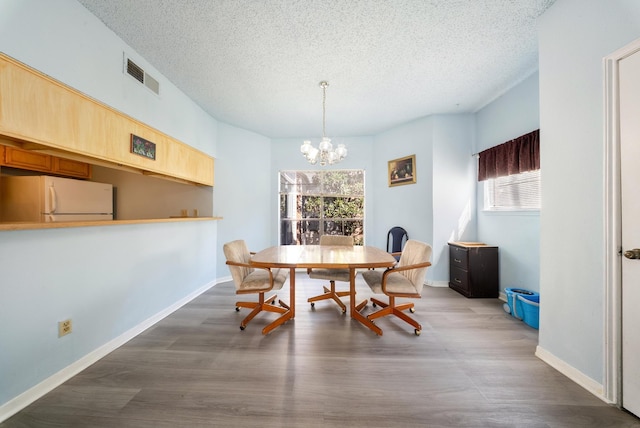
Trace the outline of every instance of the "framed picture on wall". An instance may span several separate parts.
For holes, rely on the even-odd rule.
[[[154,160],[156,159],[156,144],[138,136],[131,134],[131,152],[138,155]]]
[[[416,174],[415,155],[411,155],[404,157],[388,161],[388,177],[389,187],[416,183]]]

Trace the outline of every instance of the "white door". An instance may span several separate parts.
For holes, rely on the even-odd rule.
[[[640,51],[619,61],[620,125],[622,228],[622,294],[622,406],[636,415],[640,415]]]

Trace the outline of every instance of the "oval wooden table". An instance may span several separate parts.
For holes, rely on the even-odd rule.
[[[375,247],[365,246],[352,246],[354,247],[319,245],[288,245],[271,247],[254,254],[250,263],[256,267],[279,268],[290,268],[290,310],[273,323],[272,329],[295,317],[295,269],[300,268],[325,268],[350,269],[350,316],[374,331],[377,335],[382,335],[382,330],[360,313],[359,309],[366,304],[366,300],[359,305],[355,304],[355,278],[357,269],[386,268],[394,266],[396,262],[395,258],[385,251]]]

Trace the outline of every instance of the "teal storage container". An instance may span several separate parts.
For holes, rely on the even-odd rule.
[[[519,296],[529,296],[527,297],[538,296],[539,298],[539,293],[534,292],[529,290],[516,288],[506,288],[505,291],[507,303],[504,306],[504,310],[509,313],[516,318],[522,320],[524,315],[524,310],[523,303],[516,298]]]
[[[537,329],[539,328],[539,295],[529,295],[517,294],[517,303],[521,304],[522,312],[522,319],[525,323],[534,328]]]

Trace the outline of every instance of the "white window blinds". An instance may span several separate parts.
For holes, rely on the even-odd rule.
[[[536,170],[487,180],[484,182],[485,188],[485,210],[539,210],[541,205],[540,190],[540,169]]]

